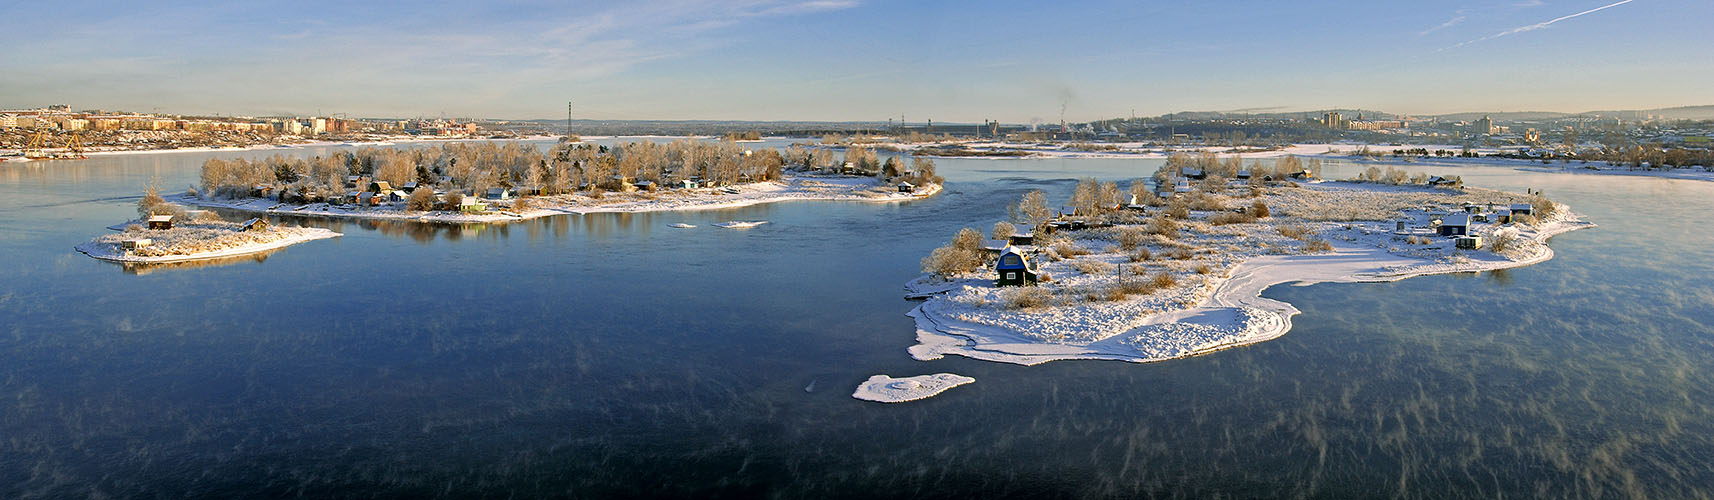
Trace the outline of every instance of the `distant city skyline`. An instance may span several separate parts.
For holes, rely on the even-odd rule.
[[[566,100],[576,101],[579,119],[908,121],[1050,123],[1190,111],[1366,109],[1412,114],[1494,111],[1581,111],[1714,104],[1714,38],[1703,25],[1714,16],[1714,2],[1686,0],[1509,1],[1474,5],[1444,2],[1196,3],[1177,4],[1000,2],[961,4],[844,0],[748,0],[520,5],[421,2],[402,7],[349,2],[239,2],[211,5],[61,2],[0,5],[0,17],[15,19],[0,66],[0,108],[67,103],[75,108],[246,115],[459,116],[519,119],[563,118]]]

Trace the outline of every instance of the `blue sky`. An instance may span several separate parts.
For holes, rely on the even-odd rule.
[[[1476,111],[1635,109],[1714,103],[1714,3],[1707,0],[1523,0],[1472,3],[1450,2],[927,2],[859,0],[774,0],[635,2],[328,2],[313,1],[217,3],[9,2],[0,6],[0,18],[11,20],[0,60],[0,107],[33,107],[57,102],[87,108],[188,113],[398,116],[562,117],[566,99],[576,101],[579,117],[605,119],[907,120],[1042,122],[1072,121],[1195,110],[1362,108],[1417,114]]]

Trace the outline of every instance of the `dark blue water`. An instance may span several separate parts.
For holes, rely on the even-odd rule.
[[[47,497],[514,496],[1119,497],[1674,497],[1714,495],[1713,395],[1714,241],[1696,215],[1714,209],[1714,183],[1525,173],[1495,167],[1425,168],[1489,187],[1544,190],[1603,226],[1555,238],[1556,260],[1506,272],[1417,278],[1396,283],[1277,286],[1266,293],[1303,309],[1291,334],[1273,342],[1165,363],[1061,362],[1025,367],[952,358],[924,363],[907,357],[914,335],[900,285],[918,274],[918,260],[962,226],[986,228],[1024,191],[1040,187],[1062,198],[1078,176],[1118,180],[1146,176],[1159,162],[1136,160],[939,160],[950,189],[936,198],[897,205],[796,202],[708,212],[572,216],[490,227],[296,220],[335,228],[346,235],[217,265],[129,269],[83,257],[70,249],[133,214],[134,197],[153,176],[165,187],[190,184],[202,159],[240,153],[184,153],[0,166],[0,498]],[[873,374],[912,375],[939,372],[973,375],[978,382],[914,404],[884,405],[849,398],[854,385]],[[743,231],[711,228],[712,222],[759,219],[773,223]],[[1334,165],[1329,176],[1348,175],[1368,165]]]

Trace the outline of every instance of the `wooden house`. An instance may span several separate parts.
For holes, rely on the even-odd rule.
[[[1533,205],[1528,203],[1522,203],[1520,204],[1512,204],[1508,207],[1514,216],[1521,215],[1532,215],[1533,211]]]
[[[897,191],[901,193],[914,193],[915,187],[914,185],[910,183],[905,181],[901,181],[897,186]]]
[[[1478,235],[1467,235],[1463,236],[1460,236],[1455,239],[1455,247],[1458,249],[1474,250],[1480,248],[1482,244],[1482,238]]]
[[[511,199],[513,193],[511,189],[503,187],[495,187],[487,190],[484,197],[490,200],[507,200]]]
[[[1493,222],[1500,224],[1508,224],[1512,222],[1512,212],[1508,209],[1499,209],[1494,212]]]
[[[1206,173],[1202,168],[1186,167],[1182,167],[1179,172],[1186,178],[1196,180],[1201,180],[1207,177]]]
[[[1464,236],[1469,234],[1468,228],[1470,216],[1465,213],[1455,213],[1444,216],[1438,230],[1439,236]]]
[[[408,194],[413,192],[420,186],[419,182],[408,182],[400,186],[400,190],[401,190]]]
[[[1008,239],[1011,245],[1023,246],[1028,245],[1033,245],[1033,234],[1026,232],[1020,232],[1014,231],[1009,237]]]
[[[265,231],[269,228],[269,224],[266,220],[259,218],[252,218],[242,223],[242,231]]]
[[[684,179],[679,181],[680,187],[683,189],[696,189],[702,187],[701,179],[697,178],[691,178],[689,179]]]
[[[170,215],[150,215],[147,220],[147,228],[153,230],[169,230],[173,228],[174,222],[174,216]]]
[[[1011,246],[1009,240],[989,239],[982,242],[981,249],[987,253],[996,257],[1000,254],[1004,252],[1007,248]]]
[[[1007,247],[1001,253],[995,265],[997,273],[996,286],[1023,286],[1038,283],[1038,273],[1030,264],[1026,256],[1020,251],[1014,247]]]
[[[152,239],[146,238],[135,238],[131,239],[126,239],[121,241],[121,248],[128,251],[135,250],[151,246],[152,244]]]
[[[387,181],[376,181],[368,184],[367,189],[368,191],[378,193],[388,193],[394,190],[393,186]]]
[[[632,184],[638,191],[652,192],[656,190],[656,185],[653,181],[647,180],[641,180]]]

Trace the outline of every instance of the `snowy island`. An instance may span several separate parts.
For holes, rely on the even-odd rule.
[[[933,160],[917,159],[907,164],[894,157],[881,162],[873,151],[848,147],[841,157],[827,149],[747,150],[734,141],[706,142],[682,140],[669,143],[637,142],[608,147],[564,142],[547,152],[519,143],[450,144],[411,150],[368,148],[308,159],[277,156],[260,160],[211,160],[204,164],[201,185],[175,198],[180,203],[272,214],[453,223],[507,222],[560,214],[716,209],[793,200],[894,202],[930,197],[939,192],[943,179],[936,175]]]
[[[1281,283],[1392,281],[1420,275],[1502,269],[1533,264],[1553,257],[1546,239],[1563,232],[1594,226],[1536,192],[1526,195],[1466,187],[1456,178],[1409,176],[1402,171],[1371,169],[1352,181],[1326,181],[1290,156],[1270,168],[1233,162],[1174,161],[1155,174],[1156,190],[1140,179],[1132,184],[1128,204],[1116,184],[1083,180],[1068,207],[1050,211],[1039,191],[1029,193],[1009,210],[1025,231],[1007,221],[997,224],[990,239],[969,228],[924,260],[925,275],[907,284],[908,297],[927,299],[909,314],[916,320],[918,343],[909,350],[917,360],[933,360],[947,354],[1028,365],[1063,359],[1097,359],[1147,362],[1186,357],[1277,338],[1290,330],[1294,306],[1258,296],[1269,286]]]
[[[321,228],[275,226],[263,219],[252,219],[242,222],[223,221],[212,213],[187,211],[162,199],[152,186],[139,203],[140,219],[113,227],[119,233],[100,236],[89,242],[74,246],[75,250],[97,259],[125,264],[160,264],[215,260],[260,253],[308,241],[342,236],[337,232]]]

